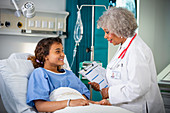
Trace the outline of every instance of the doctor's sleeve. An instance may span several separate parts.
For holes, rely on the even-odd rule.
[[[34,70],[30,76],[29,80],[28,81],[27,97],[27,104],[31,106],[34,106],[34,102],[32,101],[37,100],[44,100],[49,101],[49,87],[47,79],[44,76],[44,74],[42,70]]]
[[[111,86],[109,89],[109,100],[111,103],[112,104],[116,104],[126,102],[130,102],[144,95],[148,92],[151,85],[151,74],[147,57],[146,58],[145,54],[140,51],[134,51],[137,53],[133,54],[130,54],[128,57],[127,69],[128,79],[127,83],[114,86]],[[122,74],[121,76],[123,76]]]

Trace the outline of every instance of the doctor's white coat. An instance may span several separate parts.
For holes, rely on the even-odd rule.
[[[127,39],[122,46],[123,47],[119,47],[117,52],[110,62],[107,67],[106,77],[109,84],[109,100],[111,104],[127,109],[136,113],[163,113],[165,112],[163,102],[156,79],[157,77],[153,55],[151,50],[139,36],[137,36],[132,42],[127,51],[123,59],[118,59],[118,57],[121,53],[128,45],[132,37],[128,38]]]

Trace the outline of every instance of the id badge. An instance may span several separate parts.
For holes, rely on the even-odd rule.
[[[118,71],[112,71],[112,73],[111,78],[116,79],[121,79],[121,73]]]

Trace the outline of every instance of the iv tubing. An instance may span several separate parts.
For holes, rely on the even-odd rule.
[[[76,43],[74,48],[73,59],[71,65],[72,68],[72,64],[73,65],[76,54],[77,50],[78,43]]]

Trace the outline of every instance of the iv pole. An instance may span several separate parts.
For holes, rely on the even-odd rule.
[[[106,6],[105,5],[81,5],[79,9],[78,5],[77,4],[77,9],[80,11],[82,8],[84,6],[92,7],[92,38],[91,51],[90,61],[94,61],[94,43],[93,45],[94,41],[94,7],[103,7],[107,10]],[[92,100],[92,89],[90,84],[90,91],[91,95],[90,96],[90,100]]]
[[[92,7],[92,38],[91,51],[90,61],[94,61],[94,7],[103,7],[107,10],[106,6],[104,5],[81,5],[79,9],[78,5],[77,4],[77,9],[80,11],[82,8],[84,6]]]

